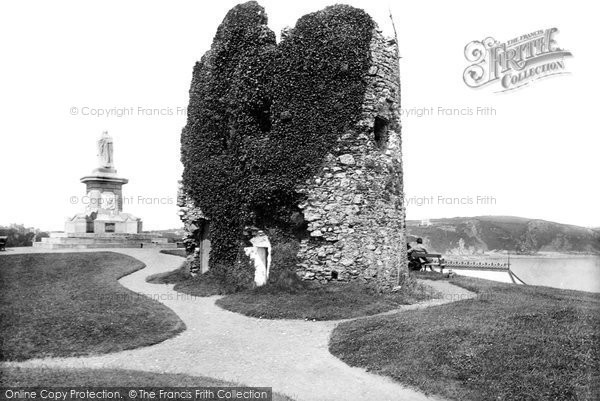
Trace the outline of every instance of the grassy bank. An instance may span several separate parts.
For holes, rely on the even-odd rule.
[[[191,276],[183,265],[178,269],[168,272],[150,276],[146,280],[151,283],[162,284],[173,284],[176,291],[196,296],[226,295],[215,303],[225,309],[249,316],[270,319],[291,319],[330,320],[351,318],[371,315],[395,309],[403,305],[411,304],[438,296],[430,288],[416,283],[403,287],[400,291],[388,294],[379,294],[361,285],[333,282],[327,285],[300,283],[292,290],[270,285],[236,293],[230,295],[209,275]]]
[[[161,253],[170,255],[179,256],[184,258],[187,256],[186,251],[187,250],[179,248],[177,249],[164,249],[159,252]]]
[[[210,276],[204,275],[191,276],[185,265],[182,265],[181,267],[172,271],[157,274],[146,277],[147,282],[155,284],[174,284],[174,290],[186,294],[200,297],[204,297],[216,295],[222,295],[226,293],[226,290]]]
[[[147,282],[155,284],[174,284],[174,290],[186,294],[194,296],[203,297],[226,294],[227,292],[222,286],[209,275],[203,275],[191,276],[186,266],[183,263],[180,268],[170,271],[149,276],[146,279]],[[163,253],[177,256],[186,257],[186,253],[185,249],[178,249],[174,250],[162,250],[161,253]]]
[[[116,281],[121,277],[143,268],[144,264],[134,258],[111,252],[88,253],[60,253],[14,255],[0,256],[0,334],[0,360],[19,360],[55,356],[69,356],[113,352],[153,344],[171,337],[185,329],[183,322],[169,309],[157,301],[127,290]]]
[[[342,323],[335,329],[330,342],[330,351],[348,364],[365,368],[426,392],[457,400],[487,400],[492,399],[513,400],[534,399],[559,400],[576,399],[591,400],[600,398],[600,295],[541,287],[518,286],[465,277],[455,277],[449,281],[479,294],[477,298],[440,306],[393,315],[376,317]]]
[[[325,285],[307,285],[304,289],[291,292],[268,286],[229,295],[216,301],[216,304],[225,309],[249,316],[271,319],[290,319],[331,320],[352,318],[371,315],[395,309],[403,305],[411,304],[434,297],[435,293],[427,287],[419,284],[412,286],[406,286],[394,293],[380,294],[364,286],[344,283],[332,283]]]
[[[219,387],[244,386],[239,384],[203,377],[191,376],[180,374],[163,374],[131,370],[111,369],[62,369],[40,368],[3,368],[0,372],[0,386],[7,387],[45,387],[49,386],[56,387],[131,387],[135,388],[144,387],[162,388],[175,387]],[[273,401],[291,401],[292,399],[277,393],[273,393]],[[169,398],[173,400],[190,400],[185,398]]]

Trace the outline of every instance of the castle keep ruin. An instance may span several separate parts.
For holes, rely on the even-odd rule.
[[[348,6],[338,5],[302,17],[293,29],[285,30],[279,43],[267,25],[265,10],[253,1],[233,7],[219,27],[211,48],[194,67],[187,124],[182,133],[182,157],[184,171],[179,200],[180,213],[187,232],[188,263],[192,272],[213,274],[236,288],[275,280],[284,271],[292,271],[304,280],[329,281],[358,281],[370,284],[384,291],[402,283],[407,274],[406,246],[401,157],[399,57],[397,39],[385,37],[365,12]]]

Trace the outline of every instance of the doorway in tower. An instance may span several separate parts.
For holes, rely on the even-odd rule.
[[[209,257],[211,248],[210,233],[210,222],[207,220],[200,220],[198,234],[198,242],[199,246],[198,253],[200,264],[201,274],[209,270]]]

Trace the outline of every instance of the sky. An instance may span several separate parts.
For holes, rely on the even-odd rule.
[[[407,219],[486,215],[512,215],[584,226],[600,226],[599,146],[596,109],[599,90],[597,36],[590,34],[595,26],[593,2],[524,1],[479,2],[349,0],[345,3],[367,10],[387,35],[392,33],[390,10],[398,36],[401,58],[403,164]],[[124,211],[143,218],[145,229],[180,228],[176,203],[177,182],[183,172],[179,157],[179,135],[186,121],[185,113],[193,65],[210,46],[217,27],[235,1],[24,1],[0,3],[0,152],[0,225],[18,223],[54,231],[63,230],[65,218],[84,211],[85,187],[78,180],[96,167],[96,141],[105,129],[113,136],[115,164],[119,175],[130,180],[124,187]],[[491,36],[502,42],[536,30],[557,27],[556,44],[574,54],[565,60],[567,74],[541,79],[519,90],[497,93],[491,88],[469,88],[463,81],[463,70],[469,65],[464,55],[465,44]],[[266,8],[270,26],[277,34],[303,15],[335,3],[321,0],[285,1],[259,1]]]

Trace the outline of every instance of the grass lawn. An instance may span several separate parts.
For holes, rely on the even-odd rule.
[[[441,280],[446,280],[448,279],[448,275],[444,273],[436,272],[438,271],[411,271],[410,274],[413,277],[419,279],[423,279],[436,281]]]
[[[177,256],[184,257],[184,258],[187,256],[186,251],[187,250],[179,248],[177,249],[166,249],[160,250],[160,253]]]
[[[258,287],[252,290],[229,294],[207,275],[191,277],[184,267],[168,272],[149,276],[146,280],[151,283],[160,284],[175,284],[174,290],[196,296],[227,295],[215,302],[222,308],[249,316],[270,319],[290,319],[331,320],[351,318],[371,315],[391,310],[401,306],[436,297],[436,293],[429,288],[418,284],[392,294],[381,295],[373,292],[359,285],[340,283],[332,283],[325,286],[306,284],[302,290],[290,291],[271,286]]]
[[[131,370],[109,369],[61,369],[39,368],[14,368],[3,368],[0,372],[0,387],[45,387],[49,386],[56,387],[151,387],[226,387],[243,385],[218,380],[205,377],[198,377],[179,374],[162,374]],[[292,399],[277,393],[273,393],[273,401],[292,401]],[[181,398],[169,398],[173,400],[178,400]]]
[[[126,289],[116,281],[121,277],[143,268],[144,264],[133,258],[121,254],[109,252],[89,253],[55,253],[0,256],[0,360],[21,360],[33,358],[80,355],[113,352],[158,343],[184,330],[185,326],[175,313],[160,303]]]
[[[220,285],[209,276],[204,275],[200,275],[193,277],[189,274],[185,265],[182,265],[181,267],[172,271],[151,275],[146,278],[147,282],[155,284],[174,284],[174,290],[182,293],[200,297],[204,297],[225,294],[226,292]]]
[[[520,286],[458,276],[449,281],[478,293],[475,299],[392,315],[374,317],[342,323],[336,327],[330,341],[330,352],[352,366],[360,366],[426,392],[457,400],[568,400],[572,399],[589,400],[600,399],[600,294],[555,289],[543,287]]]
[[[435,293],[427,287],[417,284],[411,288],[406,287],[397,292],[388,294],[379,294],[360,285],[343,283],[331,283],[326,285],[308,285],[302,290],[291,292],[267,286],[229,295],[218,300],[216,304],[225,309],[249,316],[271,319],[299,319],[330,320],[352,318],[371,315],[395,309],[402,305],[410,304],[434,297]]]

